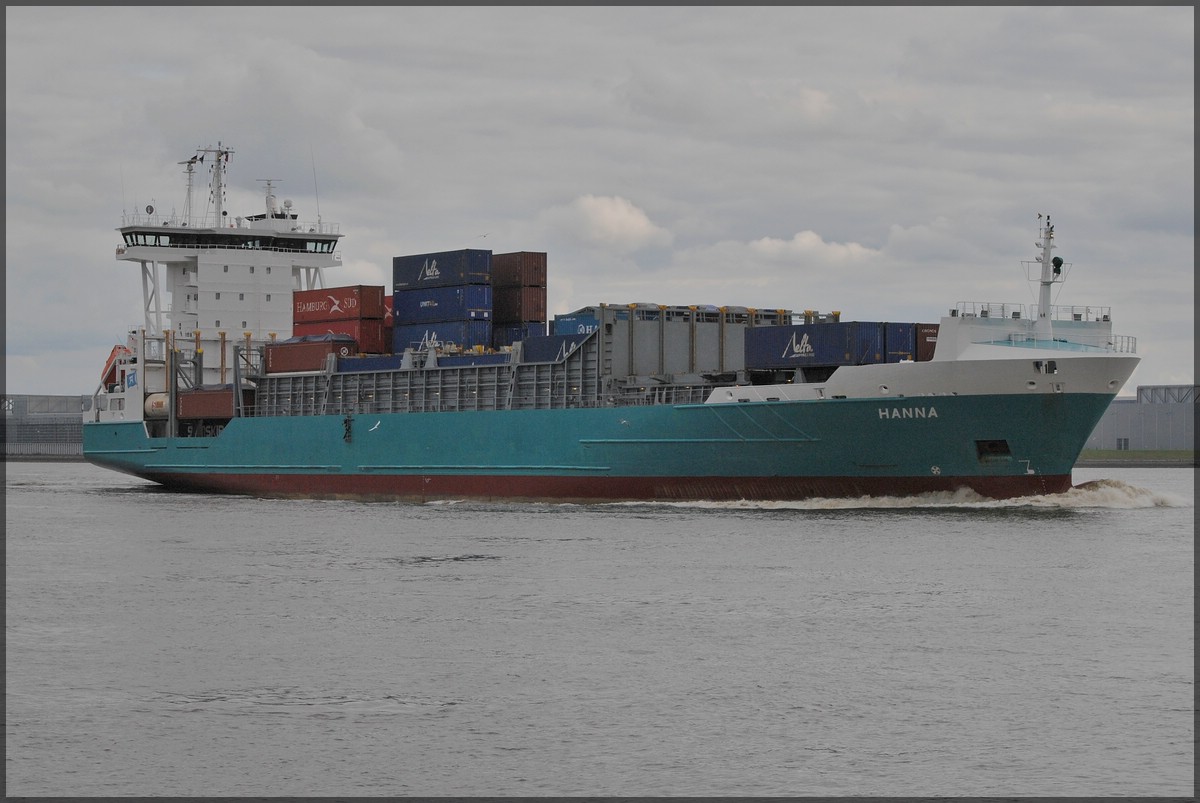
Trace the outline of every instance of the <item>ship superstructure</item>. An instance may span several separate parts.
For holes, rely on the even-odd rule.
[[[186,363],[193,369],[189,377],[198,385],[231,382],[234,345],[292,336],[292,291],[324,287],[324,269],[340,265],[338,225],[318,220],[301,220],[291,200],[277,201],[273,179],[261,179],[266,193],[262,210],[245,216],[231,216],[226,206],[227,172],[233,149],[218,143],[217,147],[203,147],[183,164],[188,185],[182,214],[167,214],[148,204],[143,211],[124,214],[116,259],[140,264],[145,317],[142,327],[131,332],[129,350],[146,348],[139,361],[142,371],[136,378],[141,389],[159,392],[167,390],[166,374],[161,369],[167,356],[178,350],[175,364]],[[197,169],[208,168],[208,202],[197,214],[193,205]]]

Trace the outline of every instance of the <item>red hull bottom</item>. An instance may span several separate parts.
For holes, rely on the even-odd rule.
[[[728,478],[679,477],[593,477],[450,475],[390,475],[146,473],[143,477],[175,490],[289,498],[426,501],[459,499],[575,503],[623,501],[785,501],[820,498],[896,497],[969,489],[986,498],[1000,499],[1067,492],[1072,486],[1070,474],[978,477],[750,477]]]

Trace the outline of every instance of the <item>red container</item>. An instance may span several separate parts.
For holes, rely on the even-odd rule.
[[[335,353],[341,356],[349,356],[357,352],[357,345],[346,341],[318,341],[297,343],[280,343],[264,346],[264,364],[266,373],[275,373],[325,370],[327,355]]]
[[[940,324],[916,324],[916,361],[926,361],[931,360],[935,350]]]
[[[360,285],[302,291],[293,291],[293,323],[347,320],[382,320],[386,313],[384,303],[383,286],[364,286]]]
[[[385,327],[389,327],[393,325],[393,296],[389,295],[384,297],[383,301],[384,305],[384,315],[383,320]]]
[[[389,344],[384,337],[385,326],[382,319],[374,320],[341,320],[293,324],[293,336],[336,334],[352,336],[357,342],[359,353],[378,354],[390,353]]]
[[[530,286],[546,287],[547,282],[547,254],[543,252],[517,252],[505,254],[493,254],[491,260],[492,284],[493,288]]]
[[[546,321],[547,291],[546,287],[528,286],[518,286],[516,287],[493,288],[493,323],[498,324],[507,324]]]
[[[234,394],[232,386],[211,388],[196,388],[180,392],[177,398],[177,417],[182,420],[232,418],[234,411]],[[254,394],[253,389],[243,389],[243,404],[252,405]]]

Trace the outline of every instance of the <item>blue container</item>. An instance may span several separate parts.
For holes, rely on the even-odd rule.
[[[854,337],[854,348],[851,354],[851,364],[859,365],[874,364],[885,362],[886,358],[885,336],[886,330],[886,324],[879,322],[848,322]]]
[[[422,287],[447,286],[474,284],[491,285],[491,250],[465,249],[463,250],[393,257],[393,291]]]
[[[418,287],[414,289],[395,291],[393,297],[393,325],[398,325],[463,320],[492,320],[492,287],[486,284]]]
[[[508,346],[512,346],[515,342],[527,340],[534,337],[546,337],[546,322],[507,324],[500,325],[493,322],[492,344],[494,348],[502,348]]]
[[[424,348],[431,344],[442,345],[452,343],[463,348],[488,347],[491,342],[491,321],[449,321],[424,324],[396,325],[393,329],[393,350],[397,353],[401,353],[408,347]]]
[[[400,369],[403,355],[380,355],[378,356],[346,357],[339,358],[337,370],[343,373],[384,371]]]
[[[512,355],[508,353],[484,353],[480,354],[446,355],[437,357],[437,363],[439,367],[457,367],[499,365],[508,364]]]
[[[599,326],[599,320],[593,316],[577,315],[556,315],[553,322],[553,335],[587,334],[597,330]]]
[[[886,323],[886,362],[892,363],[904,360],[916,360],[916,335],[917,325],[913,323]]]
[[[826,322],[785,326],[750,327],[745,332],[745,364],[747,369],[783,369],[805,367],[870,364],[885,361],[885,325],[878,322]]]
[[[524,340],[522,346],[522,363],[545,362],[558,362],[563,360],[567,354],[584,342],[589,335],[583,334],[572,335],[554,335],[546,337],[534,337]]]

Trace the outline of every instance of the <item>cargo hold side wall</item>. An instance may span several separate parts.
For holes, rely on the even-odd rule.
[[[740,307],[713,308],[689,307],[672,307],[650,304],[590,306],[555,318],[555,331],[564,333],[597,329],[601,334],[603,373],[616,378],[639,377],[676,378],[700,375],[726,375],[730,381],[745,368],[745,337],[747,330],[759,326],[775,326],[781,320],[790,320],[791,312],[787,310],[763,311]]]

